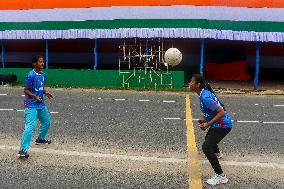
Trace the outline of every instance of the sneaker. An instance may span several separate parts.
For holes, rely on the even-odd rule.
[[[228,179],[225,174],[224,176],[218,175],[216,173],[216,175],[206,181],[207,183],[208,184],[212,186],[215,186],[219,184],[224,184],[228,182]]]
[[[216,153],[216,155],[218,159],[222,159],[224,155],[221,151],[218,153]]]
[[[21,149],[18,153],[18,157],[21,158],[28,158],[29,156],[29,155],[26,151],[22,150]]]
[[[46,144],[51,144],[51,141],[50,140],[40,139],[36,139],[35,144],[35,145]]]

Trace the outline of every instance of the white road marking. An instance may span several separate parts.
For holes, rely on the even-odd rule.
[[[98,98],[98,100],[101,100],[103,98]]]
[[[119,160],[125,160],[138,161],[151,162],[170,163],[184,163],[188,162],[184,159],[174,158],[168,158],[154,157],[144,156],[124,155],[113,154],[101,153],[82,152],[76,151],[56,150],[52,149],[32,148],[31,148],[30,151],[33,152],[37,152],[41,153],[58,155],[73,156],[85,157],[102,158],[107,158]],[[14,150],[18,150],[19,147],[13,146],[6,146],[2,145],[1,144],[0,149],[5,150],[9,149]]]
[[[0,94],[0,96],[7,96],[7,94]]]
[[[284,107],[284,105],[272,105],[275,107]]]
[[[192,121],[198,121],[200,119],[192,119]],[[185,118],[184,120],[186,120]],[[189,120],[190,120],[190,119],[189,118]]]
[[[263,122],[263,124],[284,124],[284,122]]]
[[[164,118],[164,120],[180,120],[180,118]]]
[[[246,167],[254,167],[265,168],[269,168],[284,169],[284,163],[271,163],[255,162],[247,162],[231,161],[220,161],[220,164],[223,165],[229,166]],[[204,160],[202,163],[206,164],[209,163],[207,160]]]
[[[167,103],[175,103],[177,101],[165,101],[165,100],[162,102]]]
[[[26,95],[21,95],[23,97]]]
[[[115,101],[124,101],[126,99],[115,99]]]
[[[58,114],[60,112],[50,112],[50,114]]]
[[[260,104],[255,104],[255,106],[258,106]]]
[[[13,111],[15,109],[0,109],[0,111]]]
[[[139,102],[149,102],[151,100],[139,100]]]
[[[17,110],[17,112],[23,112],[25,110]]]
[[[236,122],[241,123],[259,123],[259,121],[243,121],[239,120]]]
[[[87,157],[96,158],[106,158],[120,160],[140,161],[149,162],[170,163],[183,164],[187,163],[187,159],[177,158],[172,158],[170,157],[166,158],[150,156],[142,156],[126,155],[122,155],[106,153],[102,153],[84,152],[76,151],[58,150],[50,149],[34,148],[34,147],[29,150],[32,152],[48,154],[60,155],[71,156]],[[254,162],[250,162],[230,161],[224,161],[220,160],[221,165],[231,166],[246,167],[254,167],[267,168],[284,169],[284,163],[274,163]],[[0,145],[0,150],[13,150],[17,151],[19,147],[18,146],[14,146]],[[202,160],[201,162],[204,164],[209,164],[208,160]]]

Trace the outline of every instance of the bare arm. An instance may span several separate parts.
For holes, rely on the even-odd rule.
[[[49,99],[53,98],[53,95],[45,90],[45,89],[44,87],[43,91],[46,97]]]
[[[219,120],[225,115],[225,110],[224,112],[223,108],[219,107],[215,110],[216,112],[216,114],[213,118],[213,119],[208,122],[205,122],[200,124],[200,128],[203,130],[205,130],[211,126],[213,124]]]

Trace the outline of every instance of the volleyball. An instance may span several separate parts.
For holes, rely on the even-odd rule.
[[[182,53],[176,48],[170,48],[165,52],[164,59],[165,59],[165,63],[169,64],[167,65],[175,66],[179,64],[182,60]]]

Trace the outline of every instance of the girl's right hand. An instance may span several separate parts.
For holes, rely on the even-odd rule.
[[[203,120],[199,119],[198,122],[200,124],[205,123],[205,120],[201,119]]]
[[[39,103],[43,101],[42,100],[41,97],[37,96],[35,96],[35,100]]]

